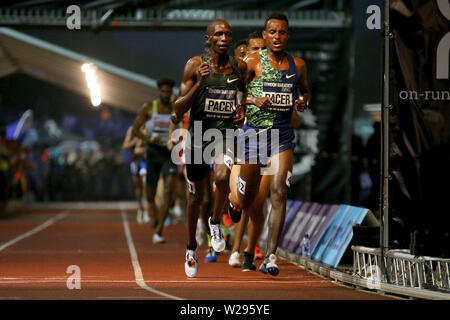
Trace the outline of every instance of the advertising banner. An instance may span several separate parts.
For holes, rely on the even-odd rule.
[[[337,267],[338,264],[349,244],[353,236],[353,226],[362,222],[368,212],[368,209],[345,205],[341,205],[330,224],[321,237],[315,249],[313,249],[311,258],[327,264],[333,267]]]
[[[292,200],[288,200],[287,204],[285,224],[279,242],[279,247],[282,249],[300,256],[302,253],[302,240],[307,232],[310,238],[310,250],[312,259],[325,263],[336,268],[353,237],[353,226],[362,222],[369,211],[368,209],[346,205],[324,205],[312,202],[305,202]],[[262,235],[262,240],[267,241],[268,233],[267,220]],[[270,214],[270,202],[268,199],[268,211]],[[266,220],[270,217],[268,213]]]

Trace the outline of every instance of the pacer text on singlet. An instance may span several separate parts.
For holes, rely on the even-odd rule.
[[[272,101],[272,106],[266,109],[266,111],[279,112],[291,112],[291,108],[293,105],[293,95],[292,93],[293,83],[289,83],[273,82],[264,81],[263,86],[263,90],[262,97],[269,97]]]
[[[218,119],[226,119],[230,118],[235,110],[236,103],[235,100],[236,94],[236,90],[226,89],[208,88],[206,94],[205,105],[204,109],[205,113],[205,117],[209,118]]]

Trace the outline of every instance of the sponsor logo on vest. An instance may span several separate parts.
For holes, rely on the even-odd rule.
[[[227,82],[228,83],[232,83],[238,80],[240,78],[229,79],[228,77]]]
[[[295,76],[295,74],[290,74],[292,75],[286,75],[286,79],[289,79]]]

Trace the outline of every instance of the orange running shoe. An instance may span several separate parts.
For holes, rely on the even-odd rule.
[[[258,243],[255,247],[254,254],[254,258],[257,259],[262,259],[264,257],[262,253],[261,254],[260,249]]]
[[[230,215],[227,213],[223,213],[223,223],[226,227],[230,228],[229,227],[233,226],[234,223],[233,222],[231,219]]]

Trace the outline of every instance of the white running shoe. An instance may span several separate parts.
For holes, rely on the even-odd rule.
[[[196,240],[198,247],[202,246],[205,243],[206,237],[205,227],[201,220],[202,219],[198,219],[196,231]]]
[[[143,213],[143,223],[149,223],[151,219],[150,218],[148,211],[144,210]]]
[[[164,243],[165,241],[165,240],[162,236],[157,233],[154,233],[152,240],[153,243],[156,244]]]
[[[185,272],[188,278],[195,278],[198,271],[198,269],[197,252],[193,250],[186,250],[186,251]]]
[[[276,260],[277,258],[275,254],[270,254],[269,257],[265,258],[263,262],[260,266],[259,271],[260,271],[265,274],[267,274],[267,273],[273,276],[277,276],[279,273],[279,269],[276,263]]]
[[[240,258],[240,256],[239,252],[235,251],[230,256],[229,261],[229,265],[232,267],[241,267],[242,265]]]
[[[143,222],[143,212],[139,209],[138,208],[137,215],[137,222],[138,224],[142,224]]]
[[[221,231],[220,224],[211,224],[211,216],[208,220],[209,228],[210,226],[211,240],[211,244],[215,252],[221,252],[225,249],[226,245],[223,235]]]
[[[174,212],[174,215],[178,218],[182,217],[183,213],[182,208],[181,209],[180,205],[176,204],[173,208]]]

